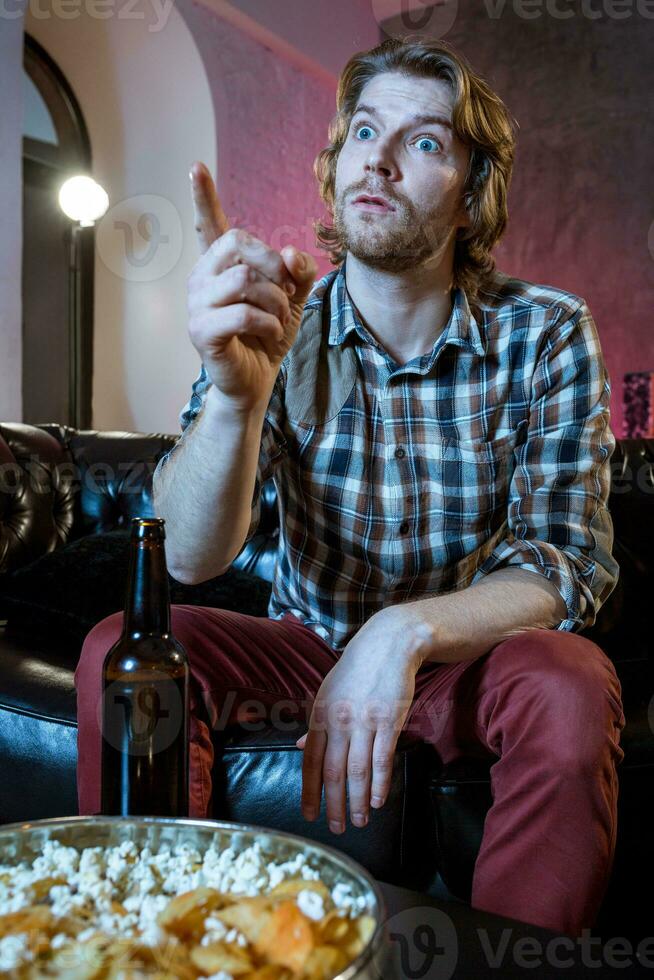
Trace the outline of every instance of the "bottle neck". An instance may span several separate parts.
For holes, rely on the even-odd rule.
[[[165,635],[170,633],[170,607],[168,581],[163,540],[132,540],[131,542],[131,551],[123,631],[125,635]]]

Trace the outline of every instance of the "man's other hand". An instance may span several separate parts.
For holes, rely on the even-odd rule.
[[[306,820],[313,821],[318,817],[324,783],[328,823],[333,833],[343,833],[346,822],[346,785],[349,789],[351,820],[356,827],[367,825],[370,806],[377,809],[383,806],[390,790],[396,745],[413,700],[415,689],[415,676],[423,658],[424,639],[416,636],[399,606],[381,610],[370,618],[346,646],[338,662],[324,679],[312,707],[308,732],[297,741],[296,746],[304,751],[303,766],[302,811]]]

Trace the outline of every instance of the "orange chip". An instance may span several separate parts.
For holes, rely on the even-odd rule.
[[[317,923],[317,929],[323,943],[328,944],[332,943],[337,945],[346,941],[351,929],[351,919],[339,909],[333,909]]]
[[[214,916],[228,926],[235,928],[251,943],[256,943],[262,930],[266,926],[271,915],[272,900],[267,896],[243,897],[237,902],[215,913]]]
[[[286,967],[278,964],[266,964],[247,974],[242,980],[294,980],[294,973]]]
[[[61,876],[49,876],[31,883],[29,890],[35,902],[38,903],[43,899],[48,897],[50,889],[54,886],[67,884],[66,878]]]
[[[311,920],[303,914],[294,901],[282,901],[273,911],[262,930],[255,945],[256,950],[273,963],[287,966],[292,970],[299,973],[315,945]]]
[[[221,942],[216,942],[195,947],[190,954],[191,961],[207,976],[215,974],[222,970],[236,978],[250,973],[253,965],[250,956],[241,947]]]
[[[340,944],[344,950],[348,958],[348,962],[354,960],[366,947],[374,934],[376,927],[376,921],[370,916],[365,914],[351,920],[351,927],[345,943]]]
[[[49,907],[45,905],[35,905],[9,913],[0,916],[0,938],[13,933],[27,932],[32,929],[44,929],[53,925],[54,918]]]
[[[323,900],[323,903],[326,909],[333,907],[333,901],[329,889],[322,881],[313,879],[306,880],[295,878],[285,880],[279,883],[271,890],[270,895],[274,897],[282,896],[287,897],[296,897],[303,891],[312,891],[318,893]]]
[[[159,914],[157,918],[158,925],[163,929],[181,938],[194,938],[202,934],[204,930],[204,918],[211,912],[220,908],[225,903],[222,893],[216,889],[205,887],[200,887],[191,891],[183,893],[173,898]]]
[[[310,953],[304,965],[303,980],[329,980],[340,972],[351,962],[351,958],[342,950],[333,946],[324,945],[315,947]]]

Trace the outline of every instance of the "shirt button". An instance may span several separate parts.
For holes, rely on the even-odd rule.
[[[406,454],[405,449],[400,446],[395,449],[395,454],[394,454],[396,458],[403,458]]]
[[[399,530],[400,534],[406,534],[409,530],[409,523],[405,521],[400,525]]]

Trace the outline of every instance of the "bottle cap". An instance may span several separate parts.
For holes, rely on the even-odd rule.
[[[161,540],[165,539],[165,520],[158,518],[146,518],[134,517],[131,522],[131,534],[132,538],[143,539],[152,539]]]

